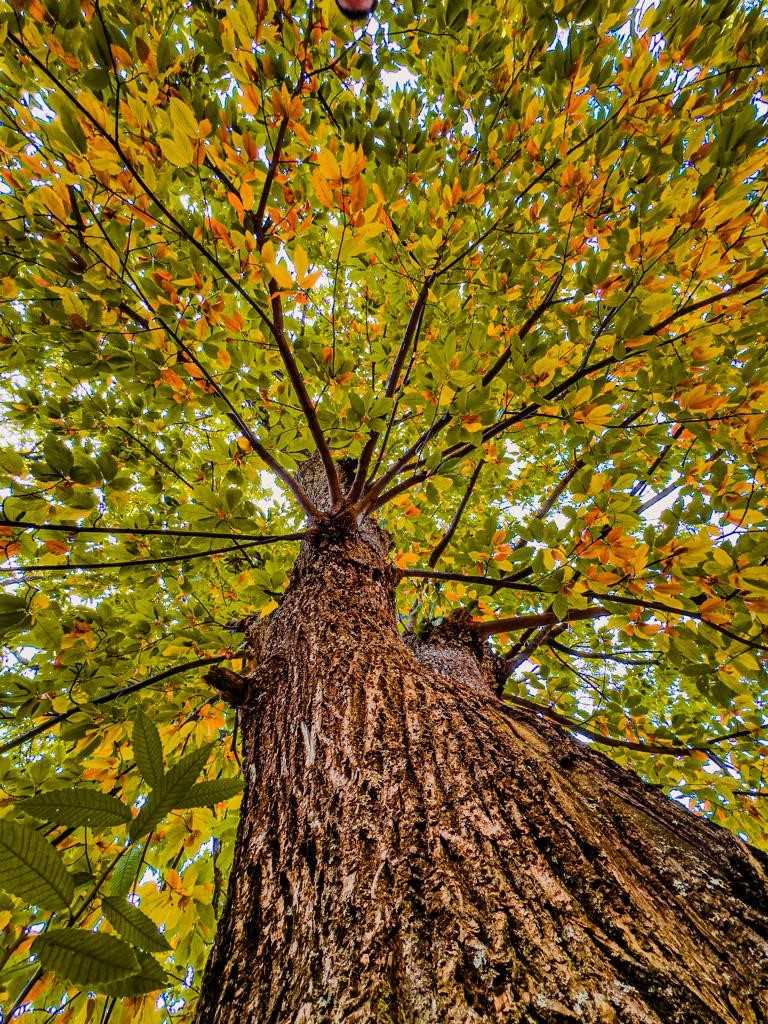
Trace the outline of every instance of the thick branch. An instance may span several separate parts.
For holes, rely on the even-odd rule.
[[[557,290],[562,279],[562,274],[558,274],[548,290],[544,298],[528,317],[517,333],[516,342],[523,340],[544,313],[553,303]],[[501,371],[511,356],[513,349],[513,345],[509,344],[495,362],[483,376],[481,380],[482,387],[487,387]]]
[[[497,684],[497,695],[502,696],[508,678],[545,642],[553,642],[552,638],[560,634],[567,628],[567,624],[560,623],[556,626],[545,626],[536,630],[532,628],[526,630],[521,641],[517,644],[504,656]]]
[[[560,622],[570,622],[591,619],[608,616],[613,613],[604,608],[597,607],[593,608],[571,610],[561,619],[551,611],[511,616],[488,621],[476,622],[472,623],[472,629],[480,637],[487,637],[495,634],[518,631],[530,628],[556,624]]]
[[[602,593],[591,591],[586,591],[585,596],[600,600],[604,600],[649,609],[696,620],[727,637],[743,644],[748,647],[768,652],[768,647],[750,639],[734,633],[723,626],[714,622],[701,613],[668,605],[658,601],[627,597],[610,593]]]
[[[114,150],[124,163],[131,175],[147,196],[179,232],[183,238],[197,250],[225,279],[257,314],[276,339],[280,353],[284,360],[287,347],[277,336],[277,329],[260,305],[230,273],[215,255],[192,234],[185,227],[150,187],[128,157],[119,140],[111,135],[87,109],[80,103],[75,94],[54,75],[47,65],[38,59],[20,38],[13,33],[7,33],[9,37],[35,65],[70,101]],[[292,479],[269,455],[270,466],[296,493]],[[248,440],[264,460],[266,451],[246,426]],[[236,411],[232,413],[242,430],[245,425]],[[286,368],[295,387],[295,379],[291,366],[286,363]],[[221,390],[206,372],[206,377],[215,387],[218,394],[223,397]],[[303,506],[309,515],[314,516],[315,511]]]
[[[414,343],[420,327],[433,278],[429,276],[424,282],[410,315],[405,331],[388,376],[385,389],[385,396],[390,399],[395,395],[403,365],[410,349]],[[372,431],[362,451],[353,483],[349,495],[350,501],[354,503],[360,498],[364,491],[371,461],[380,435],[378,431]],[[386,435],[384,444],[386,447]]]
[[[650,345],[644,349],[636,349],[622,356],[607,356],[595,362],[582,366],[563,381],[551,388],[539,401],[531,402],[482,431],[477,443],[460,442],[450,446],[440,453],[440,459],[429,472],[423,475],[415,474],[410,478],[409,487],[440,472],[446,461],[465,457],[473,452],[479,444],[486,443],[510,428],[533,416],[541,406],[561,397],[576,384],[593,373],[616,365],[642,354],[650,349]],[[647,329],[645,335],[654,336],[675,320],[689,313],[697,311],[745,290],[764,279],[768,274],[766,270],[757,273],[747,280],[729,289],[680,308],[658,324]],[[411,457],[450,421],[451,415],[447,412],[428,433],[422,436],[410,449]],[[396,475],[411,459],[405,458],[399,461],[392,475]],[[671,344],[675,338],[660,341],[659,345]],[[388,494],[395,494],[395,488]],[[377,507],[384,503],[379,501]]]
[[[323,464],[333,507],[340,505],[343,497],[337,469],[318,419],[316,409],[308,393],[302,376],[286,338],[280,293],[276,281],[271,278],[269,286],[274,322],[274,336],[288,375]]]
[[[318,511],[296,479],[272,456],[256,436],[233,404],[207,369],[199,360],[195,354],[180,337],[147,302],[152,313],[165,331],[174,341],[180,350],[200,371],[217,396],[222,400],[229,410],[228,416],[261,459],[292,492],[301,506],[310,518],[317,518]],[[123,302],[121,309],[133,317],[139,322],[149,326],[149,322],[139,313]]]
[[[230,411],[227,415],[249,442],[254,451],[276,475],[290,489],[305,512],[311,517],[316,512],[296,480],[277,461],[258,440],[228,397],[196,355],[185,343],[174,329],[170,327],[156,311],[130,272],[125,270],[133,291],[146,307],[188,360],[199,369],[212,390],[224,403]],[[121,302],[119,308],[138,323],[145,329],[150,329],[150,324],[146,317],[125,302]],[[88,206],[91,215],[106,241],[119,258],[120,256],[109,235],[92,209]],[[107,271],[111,270],[108,264],[102,261]],[[90,252],[95,252],[90,246],[86,246]]]
[[[568,622],[608,616],[614,613],[603,607],[597,607],[571,610],[561,620],[551,611],[527,614],[474,623],[472,627],[479,636],[488,636],[499,633],[515,631],[560,622]],[[584,596],[661,612],[695,620],[731,639],[753,649],[768,651],[768,647],[756,641],[732,632],[724,627],[708,619],[701,613],[667,605],[657,601],[649,601],[606,593],[586,591]],[[496,586],[496,581],[487,577],[487,584]]]
[[[280,161],[282,148],[289,124],[290,119],[287,113],[280,122],[273,152],[267,172],[255,216],[256,236],[259,252],[263,248],[265,237],[265,211],[276,173]],[[299,80],[301,84],[301,75]]]

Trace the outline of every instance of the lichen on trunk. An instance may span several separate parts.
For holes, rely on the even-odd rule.
[[[707,821],[698,818],[555,725],[523,710],[510,716],[493,692],[494,660],[459,628],[435,629],[428,637],[406,638],[399,629],[394,600],[396,573],[389,561],[386,536],[370,520],[335,532],[316,532],[305,542],[281,606],[251,635],[253,666],[241,714],[246,788],[228,898],[202,987],[196,1024],[467,1024],[475,1021],[652,1024],[760,1024],[768,1019],[768,889],[765,858]]]

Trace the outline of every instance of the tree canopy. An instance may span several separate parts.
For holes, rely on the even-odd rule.
[[[240,786],[236,715],[203,678],[210,665],[240,666],[238,621],[276,609],[302,536],[318,511],[296,477],[297,466],[317,452],[342,515],[374,512],[393,538],[403,630],[417,631],[459,612],[500,654],[507,702],[534,705],[737,835],[767,849],[768,458],[766,17],[760,5],[732,0],[434,2],[383,3],[369,22],[347,23],[329,0],[190,0],[186,3],[97,0],[0,0],[0,356],[4,425],[0,434],[3,681],[0,703],[0,928],[5,966],[0,1001],[77,1021],[189,1019],[231,858]],[[352,490],[344,496],[338,461],[352,459]]]

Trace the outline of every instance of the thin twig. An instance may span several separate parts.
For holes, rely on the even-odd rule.
[[[442,537],[431,553],[428,559],[429,566],[434,568],[443,553],[451,542],[471,497],[485,461],[481,458],[477,463],[471,475],[464,493],[457,509],[450,523]]]
[[[650,754],[667,755],[679,757],[688,757],[696,753],[709,753],[709,746],[736,737],[733,733],[713,738],[705,745],[685,746],[660,742],[652,743],[618,739],[595,732],[550,708],[519,696],[507,695],[504,700],[510,703],[500,707],[506,714],[515,715],[513,705],[547,718],[597,743],[617,748],[624,748]],[[758,732],[758,728],[750,732]],[[743,730],[738,735],[744,735]]]
[[[303,532],[279,535],[237,534],[167,528],[84,526],[62,523],[40,523],[0,518],[0,527],[7,526],[22,530],[37,530],[69,533],[74,534],[92,534],[123,535],[219,539],[224,540],[252,542],[259,544],[266,544],[287,541],[300,541],[307,535]]]
[[[211,549],[207,551],[197,551],[186,554],[141,558],[106,562],[49,564],[10,566],[0,567],[0,573],[21,573],[28,574],[42,572],[60,571],[64,572],[123,568],[159,564],[177,563],[216,555],[231,552],[237,552],[247,547],[259,546],[260,542],[252,541],[244,544],[236,544],[231,546]]]
[[[200,658],[162,671],[145,679],[88,701],[88,705],[101,705],[140,691],[160,681],[182,673],[228,660],[232,655],[219,655]],[[67,720],[83,709],[78,705],[56,715],[30,730],[0,746],[0,755],[18,747],[42,733]]]

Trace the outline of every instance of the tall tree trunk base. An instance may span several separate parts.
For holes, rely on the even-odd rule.
[[[397,632],[388,567],[360,563],[348,552],[315,558],[311,572],[300,569],[285,599],[258,639],[258,681],[242,714],[247,785],[228,902],[204,980],[196,1024],[468,1024],[481,1021],[509,1024],[764,1024],[768,1019],[768,888],[765,858],[717,827],[692,815],[606,758],[533,714],[508,715],[493,695],[487,665],[459,636],[439,635],[407,646]]]

